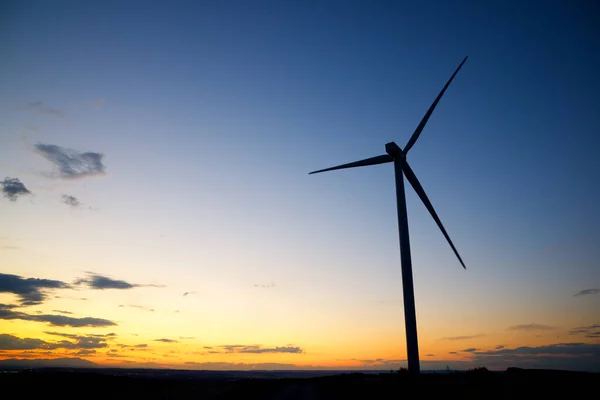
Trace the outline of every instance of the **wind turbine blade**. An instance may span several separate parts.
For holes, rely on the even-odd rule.
[[[337,166],[325,169],[314,171],[308,174],[314,174],[334,170],[350,168],[366,166],[375,165],[386,163],[394,161],[394,159],[390,155],[386,154],[366,159],[358,161]]]
[[[440,229],[447,240],[458,259],[464,268],[467,269],[463,261],[445,229],[432,205],[419,181],[414,173],[406,161],[404,159],[403,166],[403,170],[406,177],[409,182],[425,205],[428,210]]]
[[[406,145],[404,149],[405,156],[415,143],[417,140],[429,119],[435,108],[452,81],[468,58],[468,56],[463,59],[463,60],[450,78],[428,110],[411,137]]]

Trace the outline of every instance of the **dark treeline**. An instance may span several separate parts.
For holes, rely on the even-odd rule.
[[[197,378],[163,375],[159,377],[146,377],[87,371],[47,369],[38,370],[6,371],[0,374],[0,397],[5,398],[34,398],[39,397],[69,399],[189,399],[337,399],[403,398],[478,399],[511,399],[554,398],[559,392],[567,398],[575,398],[595,391],[600,380],[600,374],[560,371],[510,369],[505,372],[490,372],[484,369],[444,374],[424,374],[414,377],[404,372],[373,374],[352,373],[314,378],[250,379],[225,379]]]

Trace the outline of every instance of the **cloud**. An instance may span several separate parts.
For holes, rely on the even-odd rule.
[[[255,284],[254,287],[263,288],[271,288],[275,287],[275,284],[272,282],[268,284]]]
[[[84,284],[93,289],[101,290],[110,289],[131,289],[137,287],[164,287],[164,285],[154,285],[150,284],[146,285],[129,283],[123,280],[116,280],[108,277],[93,273],[88,273],[88,278],[86,279],[82,278],[78,279],[74,282],[75,285],[79,285]]]
[[[76,347],[73,348],[86,349],[92,349],[103,348],[107,347],[107,336],[91,335],[80,335],[46,331],[45,334],[63,337],[76,341],[72,344]]]
[[[85,349],[81,350],[77,351],[79,352],[74,353],[74,355],[83,356],[91,355],[96,353],[98,351],[94,350]]]
[[[476,352],[477,355],[482,356],[513,355],[517,355],[521,356],[526,355],[534,355],[545,356],[549,355],[572,356],[578,356],[595,355],[600,357],[600,344],[574,343],[559,343],[549,345],[534,347],[523,346],[511,349],[503,348],[505,349]]]
[[[117,334],[115,333],[110,333],[106,334],[90,334],[87,336],[100,337],[107,338],[111,338],[111,339],[117,336]]]
[[[48,290],[57,289],[69,288],[70,286],[64,282],[55,280],[32,278],[23,278],[16,275],[4,274],[0,273],[0,293],[12,293],[20,297],[20,305],[24,306],[41,304],[45,299],[48,294],[44,293]]]
[[[223,345],[218,347],[224,348],[224,353],[251,353],[255,354],[268,353],[303,353],[304,351],[299,347],[286,346],[280,347],[268,348],[264,348],[259,345]]]
[[[38,143],[34,146],[37,153],[56,165],[62,178],[78,178],[88,176],[103,174],[106,169],[102,162],[103,154],[92,152],[78,152],[80,151],[65,148],[55,145]]]
[[[173,339],[161,338],[159,339],[154,339],[154,341],[162,342],[167,343],[177,343],[178,341]]]
[[[119,307],[128,307],[135,308],[151,312],[154,312],[155,310],[151,308],[139,305],[126,305],[128,306],[123,305],[119,305]]]
[[[54,296],[54,298],[59,299],[61,298],[66,299],[75,300],[86,301],[90,299],[86,298],[80,297],[64,296]]]
[[[189,295],[195,294],[197,292],[193,291],[191,291],[183,293],[183,297],[185,297]]]
[[[25,186],[18,178],[14,178],[6,177],[2,182],[1,180],[2,186],[2,192],[5,197],[12,201],[16,201],[19,196],[30,195],[31,193]]]
[[[52,310],[53,312],[57,312],[57,313],[70,315],[74,313],[71,312],[62,310]]]
[[[497,350],[481,351],[472,353],[471,362],[491,368],[497,369],[512,366],[527,368],[533,368],[590,371],[600,372],[600,344],[578,343],[557,343],[535,347],[520,347],[509,349],[505,348]]]
[[[475,335],[461,336],[449,337],[445,337],[441,339],[444,340],[457,341],[460,340],[467,340],[476,338],[483,337],[486,335],[484,334],[477,334]]]
[[[274,348],[244,348],[237,351],[240,353],[304,353],[300,347],[276,347]]]
[[[33,338],[26,338],[22,339],[12,335],[6,334],[0,334],[0,349],[5,350],[24,350],[37,349],[48,348],[43,346],[48,343],[42,340]]]
[[[594,338],[592,339],[600,338],[600,324],[586,326],[582,327],[578,327],[571,330],[569,332],[570,335],[583,334],[588,338]]]
[[[74,208],[80,207],[81,203],[75,196],[69,195],[64,194],[61,196],[63,203],[64,203]]]
[[[48,115],[50,115],[63,118],[65,116],[63,112],[54,108],[49,107],[45,106],[43,102],[39,101],[34,101],[36,102],[30,102],[26,105],[30,108],[29,109],[39,114]]]
[[[431,357],[435,356],[435,354],[433,354],[429,353],[431,354],[426,354],[426,356]]]
[[[591,289],[581,290],[581,291],[574,295],[576,297],[586,295],[596,294],[600,293],[600,288],[593,288]]]
[[[449,354],[457,355],[458,353],[455,351],[451,351],[453,352],[449,352]]]
[[[499,345],[495,347],[495,350],[503,349],[505,346],[501,345]]]
[[[63,349],[89,349],[102,348],[107,346],[103,339],[100,339],[87,336],[67,335],[49,332],[44,333],[67,337],[76,341],[73,342],[65,340],[57,342],[49,342],[35,338],[21,338],[8,334],[0,334],[0,349],[5,350],[25,350],[42,349],[46,350]]]
[[[459,350],[461,352],[474,352],[479,350],[481,349],[470,347],[472,348],[470,348]]]
[[[87,327],[94,327],[117,326],[115,322],[105,319],[88,317],[76,318],[60,315],[44,314],[34,315],[12,310],[16,307],[13,305],[8,305],[0,304],[0,319],[5,320],[12,320],[16,319],[30,321],[47,323],[53,326]]]
[[[508,330],[521,330],[526,331],[545,330],[552,330],[556,328],[550,326],[538,324],[530,323],[532,324],[522,324],[509,327]]]

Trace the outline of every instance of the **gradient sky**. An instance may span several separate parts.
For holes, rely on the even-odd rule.
[[[406,355],[393,170],[391,164],[308,176],[309,171],[382,154],[388,140],[404,146],[434,98],[465,55],[470,56],[440,103],[408,158],[467,266],[465,272],[411,187],[407,194],[422,367],[511,366],[600,370],[600,163],[597,155],[600,144],[600,9],[594,1],[322,1],[231,1],[155,2],[3,1],[0,8],[0,176],[20,180],[3,182],[0,213],[0,358],[81,358],[103,365],[138,365],[186,368],[396,368],[405,364]]]

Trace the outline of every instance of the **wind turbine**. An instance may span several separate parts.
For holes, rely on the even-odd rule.
[[[396,192],[398,223],[403,292],[408,365],[408,371],[417,375],[420,371],[417,329],[411,257],[404,182],[404,175],[428,210],[440,229],[463,267],[466,267],[427,196],[422,186],[406,160],[407,153],[414,145],[441,98],[458,72],[469,57],[465,57],[447,82],[422,119],[403,150],[394,142],[386,143],[385,148],[387,154],[311,172],[312,174],[341,169],[375,165],[394,162]]]

